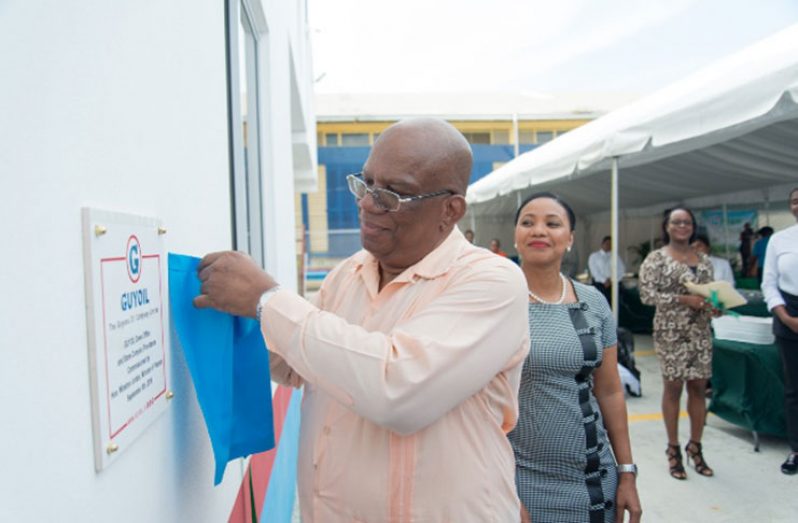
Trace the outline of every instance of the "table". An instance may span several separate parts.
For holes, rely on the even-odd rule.
[[[737,289],[746,299],[747,303],[741,306],[729,310],[741,315],[763,317],[769,317],[771,314],[764,299],[762,292],[758,290]]]
[[[755,450],[759,451],[759,432],[782,437],[786,437],[786,431],[784,413],[784,390],[782,365],[776,345],[758,345],[713,338],[713,369],[712,384],[713,394],[709,410],[725,420],[748,429],[753,433]]]

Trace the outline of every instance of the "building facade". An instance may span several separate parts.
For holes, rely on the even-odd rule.
[[[346,184],[346,175],[361,171],[374,142],[384,129],[402,118],[424,114],[420,112],[397,115],[357,115],[323,114],[324,105],[320,104],[317,125],[318,160],[319,164],[317,192],[302,193],[298,205],[302,213],[301,219],[305,229],[305,248],[310,268],[327,268],[360,248],[359,227],[356,204]],[[464,113],[444,115],[428,114],[444,118],[461,131],[470,144],[474,155],[474,162],[471,174],[471,184],[519,155],[531,150],[593,119],[597,113],[584,111],[574,112],[561,111],[556,114],[472,115]],[[487,246],[488,239],[476,238]]]
[[[131,445],[107,446],[107,455],[116,452],[110,465],[96,471],[97,450],[94,395],[90,321],[93,309],[86,290],[91,277],[82,247],[103,230],[87,233],[81,210],[88,208],[163,222],[162,244],[167,252],[197,256],[233,248],[247,251],[286,288],[297,288],[295,193],[316,186],[316,138],[306,4],[304,0],[178,0],[163,2],[72,0],[8,0],[0,3],[0,196],[0,221],[4,259],[0,285],[6,297],[0,304],[0,351],[4,361],[0,366],[3,466],[0,482],[0,521],[112,521],[116,522],[243,521],[237,502],[249,462],[241,459],[228,465],[223,481],[214,488],[214,455],[182,351],[173,347],[163,359],[168,403]],[[162,289],[161,311],[168,311],[168,290]],[[290,505],[295,490],[292,483],[285,494]]]

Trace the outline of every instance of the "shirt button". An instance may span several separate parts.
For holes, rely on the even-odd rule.
[[[602,476],[600,477],[606,477],[608,473],[607,469],[601,469],[600,475]]]

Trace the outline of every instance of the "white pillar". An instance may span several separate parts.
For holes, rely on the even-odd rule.
[[[518,117],[518,113],[513,113],[513,123],[514,145],[514,157],[519,157],[519,134]]]

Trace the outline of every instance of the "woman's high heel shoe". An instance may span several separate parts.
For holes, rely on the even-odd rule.
[[[679,444],[672,445],[669,443],[666,450],[666,454],[668,458],[669,468],[670,475],[674,478],[680,480],[685,480],[687,477],[685,469],[683,465],[681,450]]]
[[[696,472],[704,476],[709,477],[714,476],[714,471],[708,465],[703,456],[701,443],[691,440],[686,444],[685,451],[688,457],[688,460],[692,459]]]

